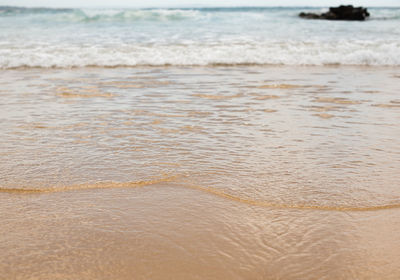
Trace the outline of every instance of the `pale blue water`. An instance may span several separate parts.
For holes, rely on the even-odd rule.
[[[322,12],[328,8],[309,8],[305,7],[281,8],[212,8],[158,9],[23,9],[1,7],[0,12],[0,68],[28,67],[134,66],[143,65],[170,65],[261,64],[310,65],[385,65],[396,66],[400,65],[400,8],[370,8],[371,18],[364,22],[309,20],[302,19],[297,16],[300,11],[309,11]]]

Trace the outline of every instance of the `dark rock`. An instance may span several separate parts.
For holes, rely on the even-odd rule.
[[[366,19],[366,18],[370,16],[366,8],[360,7],[353,7],[352,5],[344,6],[342,5],[338,7],[330,7],[328,12],[320,14],[312,13],[301,13],[298,15],[302,18],[309,19],[315,19],[336,20],[362,21]]]

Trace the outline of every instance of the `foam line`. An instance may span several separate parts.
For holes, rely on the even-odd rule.
[[[277,203],[265,201],[255,200],[250,198],[233,195],[217,189],[198,185],[188,184],[175,186],[196,190],[222,198],[248,205],[269,208],[287,209],[308,210],[334,211],[349,212],[374,211],[400,208],[400,204],[391,204],[367,206],[348,206],[342,205],[338,206],[332,205],[318,205],[296,204]],[[23,188],[0,188],[0,193],[21,194],[38,194],[63,192],[84,190],[103,189],[126,188],[137,188],[175,181],[178,176],[174,176],[170,177],[162,178],[159,179],[120,183],[110,182],[104,182],[93,184],[82,184],[63,187],[51,188],[46,188],[42,189],[36,188],[27,189]]]

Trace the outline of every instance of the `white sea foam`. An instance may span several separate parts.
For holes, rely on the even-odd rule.
[[[207,65],[224,64],[229,65],[250,64],[315,65],[345,65],[400,66],[400,42],[390,41],[373,42],[357,41],[319,42],[275,41],[277,42],[249,43],[238,43],[188,44],[176,44],[172,45],[152,44],[118,45],[82,47],[74,45],[43,45],[33,47],[29,45],[24,48],[15,48],[5,45],[0,45],[0,67],[4,69],[23,67],[78,67],[93,66],[106,67],[151,65],[155,66],[170,65]]]

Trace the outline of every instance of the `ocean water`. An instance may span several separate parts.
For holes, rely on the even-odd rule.
[[[319,12],[326,10],[322,8],[207,8],[163,9],[28,9],[2,7],[0,11],[0,68],[31,67],[127,66],[152,65],[213,65],[217,64],[232,65],[240,64],[307,65],[379,65],[396,66],[400,65],[400,8],[370,8],[371,18],[365,22],[348,22],[314,21],[301,19],[297,16],[300,11]]]
[[[371,18],[364,22],[309,21],[297,18],[299,11],[324,9],[296,8],[109,9],[27,9],[2,7],[0,18],[0,279],[320,279],[400,279],[400,273],[400,124],[399,9],[373,8]]]

